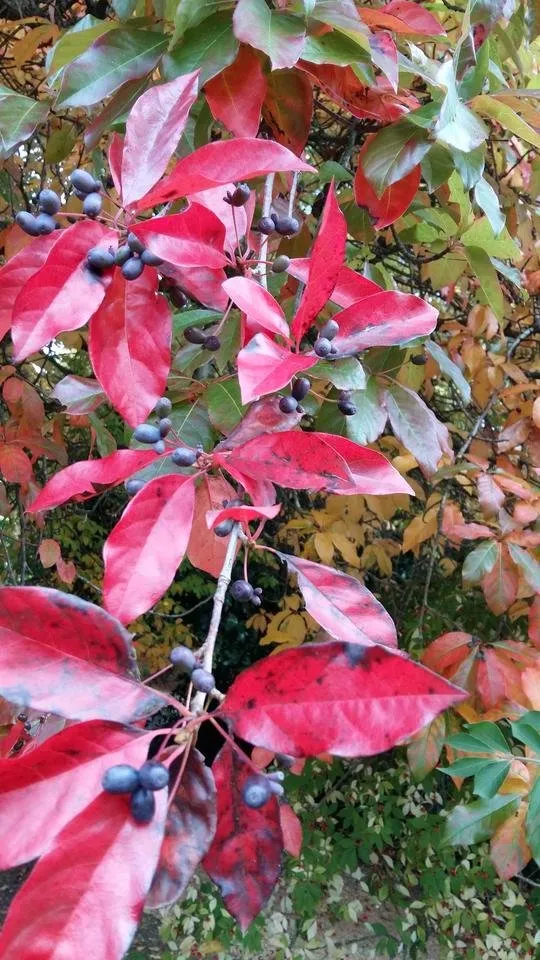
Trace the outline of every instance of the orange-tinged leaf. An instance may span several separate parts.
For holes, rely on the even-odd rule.
[[[42,564],[45,568],[53,567],[57,563],[61,556],[61,548],[57,541],[53,539],[45,539],[40,542],[38,553]]]
[[[490,851],[490,857],[500,878],[507,881],[521,871],[531,858],[531,852],[526,840],[525,829],[525,819],[528,807],[528,803],[522,802],[517,810],[497,828],[491,840]]]
[[[292,808],[289,804],[282,803],[279,810],[281,830],[283,836],[284,848],[286,852],[295,857],[300,857],[303,839],[302,826],[300,820]]]
[[[517,795],[525,796],[529,791],[531,784],[531,776],[529,768],[520,760],[516,759],[512,761],[508,775],[499,789],[499,793],[504,794]]]
[[[534,599],[529,609],[528,637],[531,643],[536,647],[540,647],[540,595],[537,595]]]
[[[77,575],[76,567],[73,561],[64,561],[62,557],[60,557],[57,562],[56,567],[57,573],[61,581],[69,585],[73,582]]]
[[[494,650],[490,649],[484,650],[478,664],[477,675],[477,688],[480,698],[485,709],[496,707],[505,696],[505,679],[504,666],[502,662],[497,656]]]
[[[446,716],[442,714],[437,717],[413,738],[407,746],[407,759],[412,773],[415,778],[421,780],[437,765],[446,736]]]
[[[523,689],[528,699],[533,710],[540,710],[540,667],[528,667],[521,673],[521,680]]]
[[[532,419],[535,426],[540,428],[540,397],[537,397],[533,403],[532,412]]]
[[[446,669],[459,663],[465,659],[469,653],[471,645],[475,645],[475,638],[471,634],[460,631],[453,631],[442,635],[432,642],[423,653],[422,662],[431,669],[440,673]]]
[[[517,571],[509,556],[507,546],[499,543],[497,547],[497,558],[491,571],[482,578],[482,585],[487,605],[493,613],[500,615],[508,609],[517,597],[519,579]]]
[[[0,472],[5,480],[12,483],[27,483],[32,476],[32,466],[30,460],[26,454],[21,448],[11,444],[7,444],[0,447]]]

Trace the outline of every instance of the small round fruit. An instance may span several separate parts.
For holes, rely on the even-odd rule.
[[[338,353],[338,349],[336,345],[333,342],[331,345],[330,355],[335,355]]]
[[[96,191],[99,187],[91,174],[87,171],[77,169],[71,175],[71,182],[74,188],[81,193],[86,195]]]
[[[184,332],[184,336],[186,340],[190,343],[200,345],[205,343],[207,338],[205,333],[201,330],[195,327],[187,327]]]
[[[300,226],[300,222],[295,217],[289,216],[279,216],[275,223],[275,228],[278,233],[283,236],[290,236],[298,233]]]
[[[128,245],[124,244],[117,249],[115,257],[115,262],[118,266],[122,266],[132,257],[132,252]]]
[[[324,358],[328,356],[331,352],[331,348],[332,346],[329,340],[325,338],[319,337],[316,341],[314,345],[314,351],[319,358]]]
[[[145,265],[152,266],[160,266],[163,262],[163,258],[162,258],[148,250],[143,250],[140,256],[141,260]]]
[[[212,674],[211,674],[202,667],[196,667],[191,674],[191,681],[195,689],[204,693],[210,693],[215,687],[215,679]]]
[[[135,253],[142,254],[146,249],[143,243],[133,232],[129,232],[127,238],[127,243],[131,251]]]
[[[225,537],[229,535],[233,529],[234,523],[233,519],[227,518],[219,523],[213,528],[216,536],[221,537]]]
[[[119,764],[109,768],[103,776],[102,781],[103,788],[106,792],[116,794],[131,793],[139,787],[139,773],[133,766],[126,764]]]
[[[115,255],[105,248],[95,247],[88,252],[87,258],[89,266],[93,269],[100,270],[109,268],[113,266],[115,262]]]
[[[285,777],[285,773],[280,770],[276,771],[273,771],[267,774],[267,778],[269,781],[278,782],[280,783],[284,781]]]
[[[280,255],[274,259],[273,263],[271,268],[273,273],[282,273],[288,270],[290,263],[290,258],[285,255]]]
[[[231,596],[236,600],[242,602],[249,602],[252,598],[254,594],[254,590],[252,586],[248,581],[241,579],[232,582],[230,589]]]
[[[270,790],[273,795],[280,796],[284,796],[284,788],[282,784],[271,779],[268,784]]]
[[[236,186],[234,191],[228,195],[227,201],[233,206],[238,207],[244,206],[249,199],[251,192],[249,186],[245,183],[241,183]]]
[[[251,602],[254,606],[259,607],[261,606],[262,602],[260,597],[255,594],[254,595],[251,600]]]
[[[427,360],[427,357],[423,354],[419,354],[412,357],[411,358],[411,362],[415,365],[422,365],[426,364]]]
[[[258,222],[255,229],[259,232],[265,235],[269,235],[275,232],[276,228],[274,221],[271,217],[262,217]]]
[[[156,806],[153,792],[149,790],[140,787],[133,792],[130,802],[130,807],[132,815],[136,822],[143,824],[149,823],[153,818]]]
[[[44,189],[39,194],[38,201],[39,209],[47,214],[54,215],[59,211],[61,204],[60,198],[56,192],[50,189]]]
[[[165,788],[169,783],[170,776],[169,771],[162,763],[155,761],[146,761],[139,770],[139,778],[141,787],[153,791],[157,791]]]
[[[44,212],[40,212],[35,219],[35,222],[40,235],[47,235],[53,232],[56,228],[56,222],[52,216]]]
[[[254,589],[254,593],[258,596],[262,596],[263,592],[263,591],[261,587],[257,587]]]
[[[126,490],[129,496],[134,496],[146,485],[146,481],[139,479],[128,479],[124,485]]]
[[[191,649],[182,645],[180,645],[173,648],[169,654],[169,658],[172,664],[185,672],[190,674],[195,668],[197,664],[196,658]]]
[[[323,326],[320,331],[319,336],[326,339],[330,341],[339,333],[339,324],[333,319],[329,319]]]
[[[179,309],[185,307],[188,302],[188,298],[179,286],[173,286],[168,290],[168,294],[170,298],[173,305]]]
[[[289,396],[285,397],[282,397],[279,402],[279,407],[282,413],[289,414],[295,411],[297,406],[297,402],[293,396]]]
[[[164,417],[159,420],[158,427],[162,438],[166,436],[172,428],[172,421],[168,417]]]
[[[171,454],[171,459],[174,464],[181,467],[189,467],[193,465],[197,458],[196,452],[188,448],[178,447]]]
[[[291,755],[289,755],[278,753],[280,754],[276,754],[276,761],[287,769],[293,766],[297,759]]]
[[[156,442],[153,446],[154,451],[158,454],[160,455],[166,452],[166,445],[164,440],[160,439],[160,440]]]
[[[94,218],[101,212],[103,200],[101,194],[93,192],[88,194],[83,202],[83,213],[90,218]]]
[[[21,211],[16,214],[15,220],[19,227],[27,234],[35,237],[40,235],[40,230],[34,215],[26,211]]]
[[[242,790],[242,797],[245,804],[252,809],[258,809],[266,804],[272,795],[272,791],[267,781],[266,777],[254,775],[249,777],[246,781]]]
[[[140,424],[135,428],[133,436],[136,441],[146,444],[155,444],[161,439],[159,429],[158,427],[150,424]]]
[[[292,389],[292,395],[295,400],[299,402],[304,399],[307,394],[309,393],[311,386],[309,379],[302,377],[295,380]]]
[[[205,348],[210,351],[215,352],[219,350],[221,346],[220,338],[214,335],[208,335],[205,340],[204,344]]]
[[[142,273],[144,269],[144,265],[141,259],[132,257],[126,261],[122,267],[122,273],[125,279],[129,281],[132,281],[138,278]]]
[[[171,413],[172,409],[172,403],[167,397],[162,397],[157,402],[154,409],[157,416],[161,418],[167,417]]]
[[[348,416],[354,416],[357,412],[357,408],[353,402],[349,400],[338,400],[338,408],[343,415]]]

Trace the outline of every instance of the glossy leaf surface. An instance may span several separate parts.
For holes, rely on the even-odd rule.
[[[95,496],[108,487],[116,485],[156,460],[157,456],[153,450],[121,450],[101,459],[76,462],[55,474],[28,508],[29,512],[36,512],[53,508],[72,499],[77,500]]]

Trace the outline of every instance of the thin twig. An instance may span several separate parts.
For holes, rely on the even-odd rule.
[[[268,217],[270,214],[275,174],[271,173],[266,176],[263,198],[262,217]],[[267,257],[268,239],[268,235],[261,234],[259,257],[260,261],[266,261]],[[258,271],[260,281],[263,287],[267,288],[267,266],[262,262]]]
[[[288,209],[288,215],[292,217],[296,195],[298,180],[299,175],[297,171],[294,172],[289,196]]]

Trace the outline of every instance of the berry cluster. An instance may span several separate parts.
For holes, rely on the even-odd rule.
[[[294,217],[285,215],[280,216],[274,213],[267,216],[263,216],[256,225],[255,230],[265,235],[270,235],[275,232],[282,236],[292,236],[298,233],[300,229],[300,223],[298,219]]]
[[[200,666],[194,653],[188,647],[182,646],[177,646],[170,651],[169,659],[174,666],[179,667],[182,671],[190,676],[191,683],[196,690],[207,694],[212,692],[215,687],[215,678],[206,670]]]
[[[262,601],[261,598],[263,593],[262,588],[255,588],[246,580],[240,579],[233,582],[230,588],[231,596],[237,601],[245,603],[250,602],[257,607],[261,606]]]
[[[221,340],[215,335],[211,334],[207,334],[202,330],[195,327],[188,327],[184,332],[185,339],[190,343],[204,346],[204,348],[210,351],[215,352],[221,348]]]
[[[162,259],[146,249],[143,244],[135,234],[130,232],[127,236],[126,244],[121,245],[115,253],[113,248],[106,249],[101,247],[92,248],[89,252],[87,258],[87,266],[93,272],[100,275],[103,270],[111,268],[116,265],[120,267],[124,278],[129,281],[137,279],[143,272],[145,265],[152,266],[158,266],[163,263]]]
[[[251,776],[247,779],[242,790],[242,799],[247,806],[253,809],[257,809],[265,805],[272,796],[283,796],[284,790],[282,783],[285,775],[281,770],[267,774],[259,774]]]
[[[35,237],[52,233],[55,229],[60,228],[60,224],[55,220],[55,215],[60,210],[61,202],[59,197],[52,189],[43,189],[38,196],[38,213],[35,215],[26,211],[21,211],[16,215],[15,220],[22,230],[31,236]]]
[[[320,330],[318,337],[314,345],[314,352],[321,358],[326,358],[337,354],[337,347],[331,342],[339,332],[339,325],[335,319],[329,319]]]
[[[155,803],[154,792],[163,789],[169,785],[169,771],[162,763],[154,761],[146,761],[139,770],[128,764],[119,764],[109,768],[105,773],[102,780],[103,789],[107,792],[113,794],[130,794],[130,808],[134,819],[139,823],[149,823],[153,818],[155,811]]]
[[[291,392],[291,396],[282,397],[279,402],[280,409],[283,413],[288,414],[295,412],[302,413],[304,412],[300,402],[307,396],[311,387],[310,381],[307,378],[303,377],[295,380]]]

